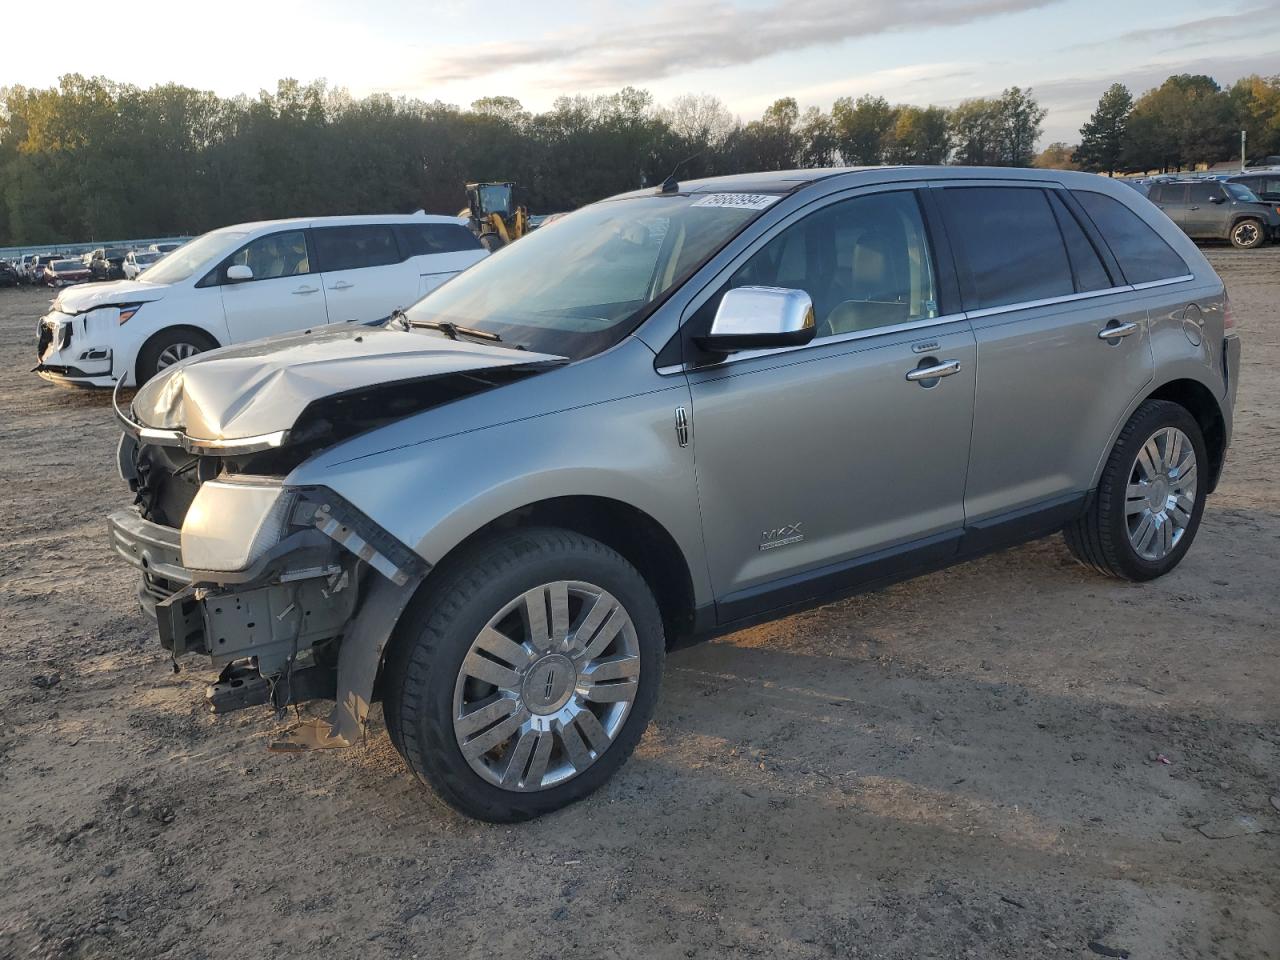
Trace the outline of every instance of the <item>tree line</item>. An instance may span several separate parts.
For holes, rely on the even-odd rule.
[[[568,210],[613,193],[659,183],[675,170],[681,178],[835,164],[938,163],[1025,166],[1046,160],[1035,152],[1046,113],[1029,90],[1012,87],[997,97],[966,100],[955,107],[896,105],[879,96],[837,98],[830,110],[800,110],[794,98],[779,98],[758,119],[743,124],[713,95],[687,95],[659,105],[648,91],[629,87],[612,94],[559,97],[546,112],[528,111],[515,97],[486,97],[464,108],[439,102],[383,95],[355,98],[324,83],[281,80],[275,91],[228,98],[174,83],[143,88],[73,73],[51,88],[0,88],[0,245],[198,233],[227,223],[301,215],[413,211],[456,213],[463,205],[466,180],[514,180],[520,198],[534,213]]]
[[[1174,75],[1136,100],[1123,84],[1114,84],[1104,92],[1095,111],[1081,129],[1080,144],[1072,150],[1064,144],[1050,145],[1059,156],[1069,151],[1071,161],[1082,169],[1110,174],[1153,171],[1179,171],[1240,156],[1240,132],[1245,131],[1248,154],[1255,157],[1280,154],[1280,77],[1248,76],[1225,89],[1207,75]]]
[[[530,112],[514,97],[486,97],[463,109],[443,103],[376,95],[358,99],[318,82],[281,81],[274,92],[228,98],[173,83],[145,88],[69,74],[53,89],[0,89],[0,243],[29,243],[197,233],[227,223],[286,216],[398,211],[458,212],[466,180],[514,180],[520,197],[534,213],[567,210],[620,191],[660,183],[677,168],[680,178],[834,164],[929,163],[1030,164],[1045,113],[1029,92],[1011,88],[998,98],[969,100],[954,109],[893,105],[881,97],[840,98],[830,110],[800,110],[794,98],[778,99],[756,120],[742,124],[715,96],[689,95],[660,106],[647,91],[629,87],[608,95],[560,97],[547,112]]]

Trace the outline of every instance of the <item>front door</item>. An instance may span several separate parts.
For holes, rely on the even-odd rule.
[[[1221,238],[1228,236],[1228,227],[1231,213],[1226,192],[1221,184],[1213,181],[1205,181],[1189,185],[1187,211],[1181,224],[1185,232],[1193,238]]]
[[[940,316],[932,252],[914,190],[896,189],[836,200],[784,227],[743,262],[688,321],[686,343],[697,482],[710,572],[722,623],[825,594],[898,567],[953,554],[964,519],[962,504],[974,398],[975,350],[972,333],[963,318]],[[805,290],[814,302],[818,336],[805,347],[734,354],[722,359],[698,357],[691,338],[706,329],[725,289],[752,284]],[[944,375],[925,380],[907,379],[914,369],[945,366]]]
[[[320,276],[312,271],[305,233],[301,230],[286,230],[256,238],[237,251],[219,268],[220,288],[230,341],[234,343],[326,324],[327,316]],[[248,266],[254,275],[249,281],[229,282],[226,278],[227,267],[238,264]]]

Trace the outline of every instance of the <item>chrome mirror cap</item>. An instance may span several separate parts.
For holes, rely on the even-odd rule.
[[[803,290],[760,286],[745,286],[727,291],[722,298],[708,334],[695,339],[698,346],[712,353],[730,353],[741,350],[805,345],[817,334],[811,297]]]

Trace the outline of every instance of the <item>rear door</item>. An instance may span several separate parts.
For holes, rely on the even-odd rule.
[[[970,525],[1026,509],[1053,509],[1057,504],[1067,511],[1091,485],[1094,467],[1119,415],[1154,373],[1143,297],[1113,275],[1114,265],[1061,190],[1019,182],[1005,185],[939,183],[933,192],[942,210],[955,254],[964,304],[977,341],[978,376],[971,451],[964,503]]]
[[[230,342],[241,342],[271,335],[326,324],[327,318],[320,276],[312,270],[312,259],[304,229],[289,229],[267,234],[246,243],[217,268],[216,277],[221,295]],[[235,264],[249,266],[254,279],[231,283],[226,277],[227,268]]]
[[[1180,227],[1184,226],[1187,204],[1187,184],[1155,184],[1149,193],[1149,199],[1154,203],[1176,224]]]
[[[460,223],[436,222],[396,224],[394,228],[402,251],[408,258],[408,265],[417,279],[416,298],[421,298],[447,280],[486,256],[487,252],[472,232]]]
[[[388,316],[394,309],[407,307],[417,300],[418,277],[400,250],[392,225],[384,223],[313,227],[312,232],[325,291],[329,322],[370,321]]]

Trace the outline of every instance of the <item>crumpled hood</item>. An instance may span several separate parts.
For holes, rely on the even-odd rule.
[[[210,440],[239,440],[291,429],[307,406],[323,398],[364,388],[429,379],[476,370],[563,362],[563,358],[493,345],[452,340],[429,332],[395,330],[343,323],[309,333],[289,334],[200,354],[157,375],[138,391],[132,403],[133,415],[143,426],[182,431],[189,437]]]
[[[143,283],[136,281],[121,280],[71,288],[60,293],[56,300],[59,309],[66,314],[82,313],[105,305],[148,302],[160,299],[168,290],[168,285]]]

